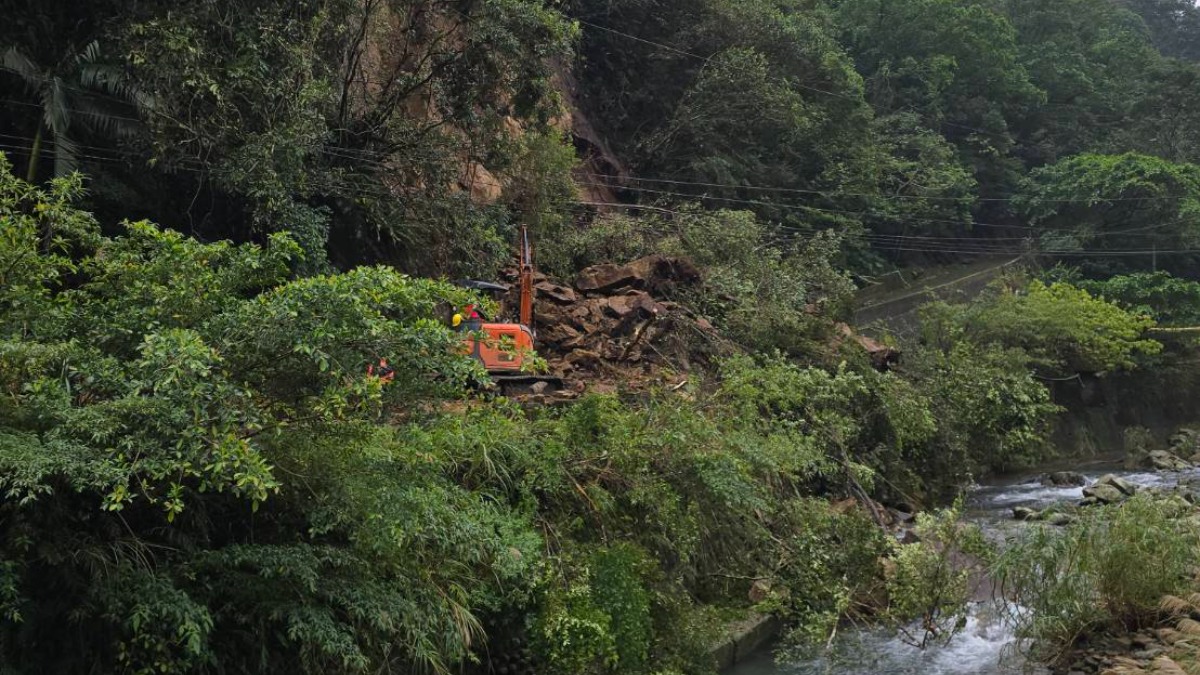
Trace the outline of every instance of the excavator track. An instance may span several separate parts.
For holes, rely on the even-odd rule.
[[[495,375],[491,377],[501,395],[508,397],[539,394],[550,394],[563,389],[564,385],[562,378],[555,376],[518,374],[520,375]]]

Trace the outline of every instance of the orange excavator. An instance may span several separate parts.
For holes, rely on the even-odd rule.
[[[476,307],[469,306],[452,318],[455,328],[464,331],[464,351],[481,362],[502,394],[547,393],[561,389],[563,385],[561,378],[534,373],[531,366],[535,351],[536,335],[533,328],[534,294],[534,274],[533,255],[527,230],[523,225],[519,233],[519,266],[518,275],[519,293],[517,322],[489,322]],[[472,289],[498,294],[509,290],[508,286],[487,281],[464,280],[455,283]]]

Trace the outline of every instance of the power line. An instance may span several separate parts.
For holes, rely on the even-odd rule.
[[[997,241],[1030,241],[1031,237],[1006,237],[971,240],[962,238],[876,233],[868,231],[854,235],[881,250],[887,250],[975,255],[992,255],[1016,252],[1011,248],[996,244]],[[1200,253],[1198,249],[1161,249],[1090,251],[1066,249],[1028,251],[1036,255],[1073,256],[1105,256],[1193,254]],[[385,198],[398,198],[396,194],[381,186],[309,180],[306,185],[341,192]],[[864,215],[874,215],[867,212],[858,212],[717,197],[713,199],[775,207]],[[573,206],[633,208],[677,214],[681,212],[657,206],[600,203],[574,200]],[[1115,232],[1099,233],[1090,236],[1118,235],[1158,228],[1176,224],[1183,220]],[[125,159],[78,153],[80,157],[111,164],[127,164]],[[643,188],[631,188],[637,191],[696,199],[696,195]],[[501,183],[476,180],[459,176],[458,182],[493,187],[504,187]],[[185,165],[175,167],[180,170],[203,174],[217,173],[211,168]],[[957,221],[910,217],[910,220],[964,224]],[[795,227],[776,225],[778,229],[804,234],[810,233]],[[34,139],[0,133],[0,137],[28,141]],[[22,147],[0,143],[0,148],[27,151]],[[110,150],[96,146],[81,145],[80,147],[106,151]],[[603,184],[582,183],[600,187],[612,187]],[[996,226],[994,227],[1014,227],[1033,229],[1027,226]],[[48,148],[42,154],[53,155]],[[550,210],[538,213],[554,213]]]
[[[631,191],[664,196],[717,201],[805,212],[815,211],[856,216],[865,216],[877,218],[888,218],[893,216],[869,211],[855,211],[822,207],[707,195],[701,195],[649,188],[631,186],[623,189]],[[939,218],[907,215],[899,217],[903,220],[957,225],[965,227],[984,227],[1028,230],[1032,232],[1059,232],[1080,235],[1087,234],[1076,230],[1067,230],[1048,228],[1041,228],[1025,225],[1011,225],[987,223],[974,221],[970,222]],[[1194,221],[1190,219],[1180,219],[1176,221],[1147,227],[1164,227],[1168,225]],[[597,187],[615,187],[608,184],[580,181],[580,184]],[[1136,230],[1110,232],[1106,236],[1112,236]],[[1098,233],[1090,236],[1100,236],[1106,233]]]
[[[715,183],[664,178],[624,177],[584,172],[582,174],[590,177],[618,181],[626,180],[645,183],[657,183],[688,186],[812,195],[830,198],[855,197],[890,200],[901,199],[960,202],[964,200],[994,202],[1013,202],[1023,198],[1015,195],[1000,197],[957,197],[909,195],[850,192],[839,190],[820,190],[796,188]],[[1185,196],[1158,196],[1156,197],[1126,197],[1074,199],[1036,199],[1036,201],[1048,203],[1082,203],[1140,201],[1177,201],[1189,198]],[[617,189],[626,189],[621,185],[613,185]]]

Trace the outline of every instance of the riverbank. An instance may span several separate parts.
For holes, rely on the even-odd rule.
[[[837,648],[816,658],[775,660],[777,655],[763,651],[729,671],[729,675],[935,675],[1003,675],[1032,672],[1059,675],[1086,675],[1094,673],[1124,673],[1153,672],[1155,660],[1168,653],[1177,634],[1170,621],[1142,629],[1093,632],[1064,652],[1050,665],[1038,665],[1025,660],[1013,613],[1028,612],[1012,602],[1011,590],[1000,583],[995,590],[996,599],[976,597],[962,630],[948,645],[936,645],[924,650],[914,648],[886,629],[864,627],[841,632]],[[1006,546],[1038,528],[1060,533],[1063,529],[1044,523],[1015,520],[1014,509],[1047,510],[1074,508],[1105,474],[1111,474],[1149,490],[1168,492],[1200,483],[1200,468],[1179,471],[1125,470],[1123,455],[1112,454],[1078,461],[1060,459],[1031,471],[1000,477],[970,490],[965,503],[964,520],[978,527],[997,546]],[[1042,480],[1046,473],[1075,470],[1083,477],[1083,485],[1045,485]],[[1008,604],[999,601],[1008,592]]]

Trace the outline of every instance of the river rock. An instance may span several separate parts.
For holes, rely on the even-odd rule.
[[[1105,504],[1115,503],[1123,500],[1126,495],[1118,488],[1112,485],[1098,483],[1094,485],[1083,489],[1083,494],[1086,502],[1087,498],[1092,498],[1097,502]]]
[[[1141,486],[1131,482],[1114,474],[1106,474],[1097,480],[1097,485],[1110,485],[1118,489],[1127,496],[1131,496],[1141,489]]]
[[[1039,520],[1042,514],[1036,510],[1027,507],[1017,506],[1013,508],[1013,515],[1015,519],[1024,521]]]
[[[1192,463],[1172,453],[1165,450],[1151,450],[1146,457],[1145,463],[1157,470],[1170,471],[1189,469],[1193,467]]]
[[[1084,476],[1078,472],[1068,471],[1060,471],[1047,474],[1042,479],[1042,485],[1049,487],[1059,487],[1082,486],[1086,485],[1086,480]]]
[[[1170,449],[1174,453],[1180,456],[1192,456],[1200,454],[1200,431],[1189,428],[1179,428],[1169,439]]]
[[[1064,526],[1074,522],[1075,518],[1069,514],[1060,512],[1057,512],[1045,517],[1044,520],[1051,525],[1060,526]]]

